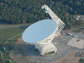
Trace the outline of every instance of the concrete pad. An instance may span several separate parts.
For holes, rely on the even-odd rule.
[[[84,40],[78,38],[74,38],[70,40],[67,45],[79,48],[84,48]]]

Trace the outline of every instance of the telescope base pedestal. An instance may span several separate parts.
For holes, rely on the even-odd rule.
[[[53,54],[57,52],[57,48],[55,46],[52,42],[38,42],[36,43],[35,44],[35,48],[39,51],[41,55],[48,55]]]

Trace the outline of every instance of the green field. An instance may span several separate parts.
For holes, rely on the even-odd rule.
[[[3,52],[3,57],[5,62],[12,59],[10,57],[9,54],[10,50],[12,50],[13,46],[12,46],[15,42],[16,44],[17,39],[22,36],[21,35],[20,33],[21,33],[25,30],[22,28],[3,28],[5,29],[1,28],[0,29],[0,51]],[[2,49],[3,44],[5,47],[6,47],[6,50],[4,52]],[[14,35],[14,38],[10,39],[5,45],[4,44],[9,38],[13,37]],[[0,56],[0,63],[3,63],[3,61],[1,57],[1,54]],[[19,36],[15,36],[19,34],[20,34]],[[13,63],[15,63],[14,61]],[[12,60],[12,61],[13,61],[14,60]]]
[[[2,60],[1,54],[0,56],[0,63],[4,62]]]
[[[9,28],[7,29],[0,29],[0,44],[4,44],[5,41],[9,38],[18,34],[23,32],[24,30],[25,29],[17,28]]]

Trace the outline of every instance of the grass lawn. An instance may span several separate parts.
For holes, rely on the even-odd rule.
[[[4,43],[7,39],[20,33],[24,31],[24,29],[18,28],[10,28],[6,29],[0,29],[0,44],[4,44]]]
[[[0,63],[4,63],[3,62],[0,54]]]
[[[0,29],[0,50],[7,39],[8,41],[8,39],[21,33],[25,30],[21,28],[7,28],[5,29]],[[15,37],[12,39],[13,41],[10,40],[10,42],[9,40],[5,46],[8,52],[9,53],[12,48],[13,48],[13,44],[16,43],[17,40],[20,36],[21,38],[21,35],[17,37]],[[7,52],[3,52],[3,55],[4,61],[10,60],[11,59],[9,55],[10,54],[5,53]],[[0,55],[0,63],[4,63],[1,61],[3,61]],[[15,63],[14,61],[13,63]]]

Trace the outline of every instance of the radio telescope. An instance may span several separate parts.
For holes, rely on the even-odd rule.
[[[42,8],[43,9],[45,9],[45,12],[49,14],[52,19],[47,19],[41,20],[31,25],[23,32],[22,37],[22,38],[24,42],[34,44],[36,49],[40,52],[41,55],[44,55],[49,53],[53,53],[57,52],[57,48],[55,46],[52,42],[53,38],[56,36],[58,36],[63,29],[65,24],[63,22],[59,17],[55,15],[55,14],[47,5],[43,5]]]

